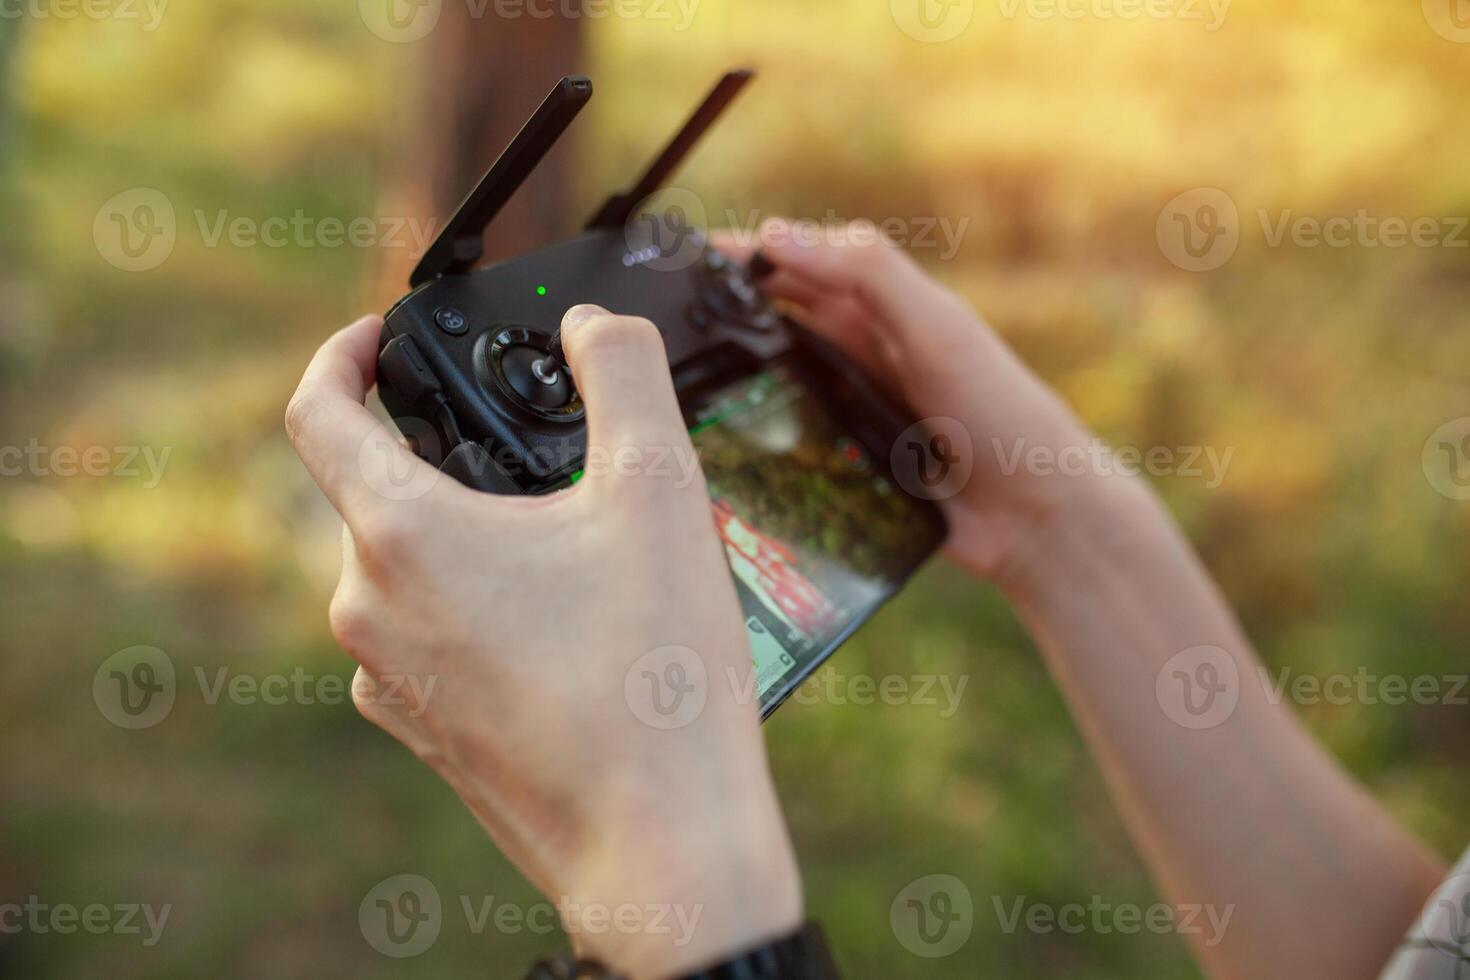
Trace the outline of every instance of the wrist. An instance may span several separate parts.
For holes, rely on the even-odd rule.
[[[1117,475],[1092,475],[1081,478],[1057,478],[1066,484],[1050,505],[1041,510],[1026,533],[1020,538],[995,582],[1011,602],[1023,608],[1047,604],[1056,596],[1117,571],[1136,547],[1139,535],[1149,528],[1169,521],[1147,484],[1134,477]]]
[[[579,955],[594,958],[633,980],[663,980],[710,966],[738,953],[800,929],[804,916],[802,889],[793,849],[772,793],[771,801],[751,800],[742,805],[731,802],[696,819],[666,815],[676,805],[667,800],[662,816],[649,812],[630,824],[614,821],[592,839],[575,872],[561,910],[563,925]]]

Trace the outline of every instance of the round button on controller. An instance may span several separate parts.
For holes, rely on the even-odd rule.
[[[460,311],[451,307],[444,307],[437,310],[434,316],[436,324],[447,333],[454,335],[464,335],[468,329],[468,318]]]

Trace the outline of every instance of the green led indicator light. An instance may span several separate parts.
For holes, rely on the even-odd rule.
[[[544,285],[540,285],[536,287],[536,292],[538,296],[545,296],[548,290]]]

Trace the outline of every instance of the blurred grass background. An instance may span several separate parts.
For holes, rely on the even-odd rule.
[[[121,936],[0,935],[4,976],[515,976],[554,940],[526,933],[473,935],[453,913],[432,950],[412,960],[386,960],[362,941],[356,907],[375,882],[402,871],[427,875],[443,894],[535,900],[446,787],[348,707],[205,705],[191,671],[351,673],[324,620],[337,562],[337,527],[283,440],[280,412],[309,353],[333,328],[393,297],[379,249],[208,246],[192,215],[357,217],[377,214],[391,172],[413,173],[414,45],[382,42],[348,0],[174,0],[155,33],[120,20],[0,19],[0,444],[173,447],[164,480],[7,477],[0,484],[0,900],[174,904],[157,948]],[[575,136],[574,214],[621,186],[725,65],[756,64],[763,76],[680,178],[710,209],[814,216],[972,219],[954,259],[918,251],[935,275],[964,293],[1101,434],[1123,445],[1234,447],[1228,478],[1215,490],[1187,477],[1157,481],[1272,666],[1315,673],[1465,674],[1470,510],[1433,491],[1419,463],[1428,434],[1470,407],[1470,249],[1267,247],[1255,211],[1441,218],[1468,212],[1470,49],[1431,31],[1418,5],[1356,0],[1236,0],[1218,32],[1184,20],[1037,20],[982,3],[958,40],[925,45],[904,34],[883,2],[704,1],[686,32],[649,18],[584,21],[585,65],[600,90]],[[807,875],[809,900],[851,977],[1196,977],[1175,936],[1004,933],[991,901],[1151,903],[1155,898],[1064,708],[1016,623],[993,593],[934,566],[834,659],[844,673],[969,675],[964,704],[952,719],[923,706],[788,705],[767,726],[774,764]],[[1378,705],[1305,708],[1310,726],[1400,816],[1448,856],[1464,846],[1470,791],[1465,707]],[[91,701],[92,674],[111,652],[140,643],[164,648],[180,671],[179,702],[164,724],[134,733],[111,726]],[[889,929],[889,902],[909,881],[932,872],[958,875],[976,898],[976,930],[961,953],[933,962],[908,954]],[[1178,270],[1155,243],[1155,219],[1174,195],[1202,185],[1227,190],[1243,218],[1240,252],[1208,275]],[[90,231],[102,202],[135,186],[161,189],[179,212],[178,246],[157,270],[128,274],[103,262]]]

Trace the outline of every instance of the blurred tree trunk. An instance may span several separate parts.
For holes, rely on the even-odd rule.
[[[16,293],[22,275],[15,270],[16,258],[22,254],[21,237],[28,225],[20,211],[20,196],[15,186],[14,171],[19,142],[16,115],[18,88],[15,78],[24,18],[0,18],[0,406],[10,407],[3,402],[10,392],[9,381],[19,361],[15,331],[21,321],[15,309],[21,305]],[[4,875],[0,873],[0,895],[5,885]],[[3,955],[0,955],[0,969],[3,969]]]
[[[561,75],[579,72],[582,61],[580,19],[519,17],[471,16],[471,3],[445,3],[440,24],[422,43],[416,104],[402,138],[396,142],[392,169],[380,211],[384,215],[434,221],[433,231],[438,231]],[[492,226],[486,240],[486,259],[498,259],[565,234],[574,219],[568,212],[568,154],[558,151],[540,168]],[[390,251],[375,289],[379,305],[390,302],[407,289],[408,275],[419,257],[405,249]]]
[[[12,77],[21,37],[21,18],[7,18],[0,21],[0,215],[4,215],[4,220],[0,220],[0,247],[9,242],[6,233],[18,224],[10,210],[13,203],[10,177],[17,140],[15,136],[15,102],[17,87]]]

